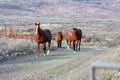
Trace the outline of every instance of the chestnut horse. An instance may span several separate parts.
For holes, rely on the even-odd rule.
[[[77,50],[78,46],[79,47],[79,51],[80,51],[80,47],[82,36],[82,30],[81,29],[73,28],[73,33],[72,31],[73,39],[73,48],[76,52]]]
[[[57,32],[55,37],[57,44],[58,47],[61,47],[62,43],[62,41],[63,37],[62,32]]]
[[[73,41],[72,32],[67,32],[66,35],[65,39],[66,37],[67,46],[67,50],[70,46],[71,49],[71,42]]]
[[[35,37],[36,39],[36,48],[37,58],[39,55],[39,44],[42,44],[44,53],[44,56],[48,55],[46,53],[46,44],[48,41],[48,49],[47,53],[49,53],[50,46],[52,37],[51,34],[50,30],[47,29],[43,30],[40,28],[40,23],[35,23],[35,27],[36,33]]]
[[[82,30],[81,29],[73,28],[73,31],[71,32],[67,32],[66,35],[66,41],[68,46],[71,47],[71,43],[73,43],[73,50],[76,51],[77,51],[78,46],[79,44],[79,49],[80,51],[80,47],[82,35]]]

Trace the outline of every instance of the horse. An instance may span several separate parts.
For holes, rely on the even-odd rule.
[[[82,30],[81,29],[73,28],[73,31],[69,32],[66,33],[66,37],[67,47],[68,49],[70,47],[71,49],[71,43],[73,43],[73,50],[76,51],[77,51],[78,44],[79,46],[79,50],[80,52],[80,47],[82,35]]]
[[[49,29],[44,29],[43,31],[40,27],[40,23],[35,23],[35,27],[36,35],[35,33],[36,45],[36,49],[37,57],[39,57],[39,44],[42,44],[44,53],[44,57],[45,56],[49,54],[50,44],[51,46],[51,41],[52,37],[51,32]],[[48,43],[48,51],[46,53],[46,43]]]
[[[55,39],[57,43],[57,46],[60,47],[61,47],[62,43],[63,36],[61,31],[57,32],[56,31]]]
[[[67,48],[68,50],[70,46],[71,49],[71,44],[73,40],[72,33],[73,32],[66,32],[66,36],[65,36],[67,44]]]
[[[77,28],[73,28],[73,33],[72,31],[73,39],[73,46],[74,52],[75,50],[76,52],[79,45],[79,50],[80,52],[80,47],[82,36],[82,30]]]

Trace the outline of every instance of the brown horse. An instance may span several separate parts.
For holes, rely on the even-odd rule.
[[[70,46],[71,49],[71,42],[73,41],[72,32],[67,32],[66,35],[65,39],[66,37],[67,46],[67,48],[68,50]]]
[[[62,43],[62,41],[63,37],[62,32],[57,32],[55,37],[57,44],[58,47],[61,47]]]
[[[48,41],[48,52],[47,53],[49,53],[50,46],[52,37],[51,34],[50,30],[47,29],[43,30],[40,28],[40,23],[35,23],[35,27],[36,33],[35,37],[36,39],[36,48],[37,58],[39,55],[39,44],[41,43],[43,46],[44,56],[48,55],[46,54],[46,44]]]
[[[79,49],[80,51],[80,47],[82,35],[82,31],[79,29],[75,28],[74,27],[72,32],[67,32],[66,35],[66,40],[68,47],[66,48],[71,47],[71,43],[73,43],[73,50],[76,51],[77,51],[78,44],[79,45]]]
[[[78,47],[79,45],[79,50],[80,52],[80,47],[82,36],[82,30],[81,29],[73,28],[73,33],[72,31],[73,39],[73,48],[76,52]]]

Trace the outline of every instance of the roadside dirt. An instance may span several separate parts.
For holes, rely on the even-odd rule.
[[[100,62],[104,61],[108,61],[111,55],[117,51],[114,49],[104,47],[88,46],[81,46],[81,51],[73,52],[73,50],[67,50],[66,47],[59,48],[55,47],[51,50],[49,55],[45,57],[44,57],[42,52],[39,57],[40,58],[36,58],[36,56],[34,55],[21,56],[21,57],[14,59],[10,61],[6,61],[2,63],[0,63],[0,80],[88,80],[89,78],[89,74],[90,64],[93,62],[99,61]]]

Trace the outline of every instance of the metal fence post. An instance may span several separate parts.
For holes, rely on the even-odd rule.
[[[94,62],[90,65],[90,69],[89,80],[95,80],[95,69],[99,68],[104,69],[115,69],[120,70],[120,63],[115,63],[101,62]]]

